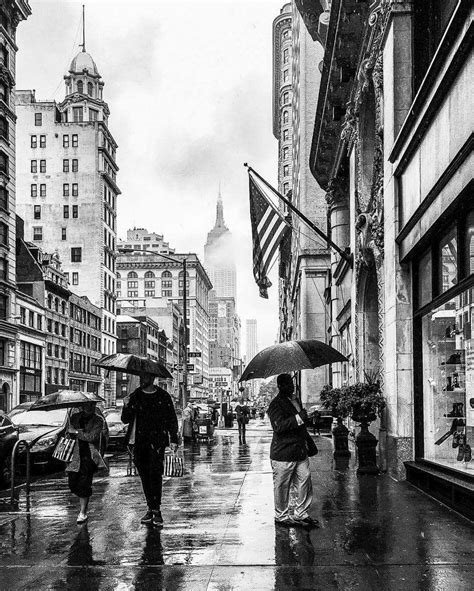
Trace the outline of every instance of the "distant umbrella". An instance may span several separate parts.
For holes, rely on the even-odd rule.
[[[31,405],[30,410],[52,410],[62,408],[69,408],[78,407],[90,402],[105,402],[105,400],[94,393],[71,390],[61,390],[40,398]]]
[[[316,340],[301,340],[297,341],[290,341],[271,346],[259,352],[249,363],[245,369],[239,381],[243,381],[260,378],[266,378],[275,375],[297,371],[304,369],[313,369],[331,363],[347,361],[347,358],[335,349],[323,342]]]
[[[172,379],[172,375],[162,362],[145,357],[129,354],[117,353],[103,357],[93,364],[108,370],[117,371],[137,375],[144,373],[148,373],[164,379]]]

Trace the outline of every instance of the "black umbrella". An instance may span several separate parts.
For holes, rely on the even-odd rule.
[[[316,340],[301,340],[297,341],[290,341],[271,346],[259,352],[249,363],[245,369],[239,381],[243,381],[260,378],[266,378],[275,375],[297,371],[304,369],[313,369],[331,363],[347,361],[347,358],[332,347],[323,342]]]
[[[92,364],[109,370],[118,371],[136,375],[140,375],[144,373],[148,373],[166,379],[172,379],[172,375],[162,362],[145,357],[130,354],[116,353],[117,354],[107,355]]]
[[[61,390],[39,398],[31,405],[30,410],[52,410],[62,408],[70,408],[79,407],[90,402],[105,402],[105,400],[94,393],[71,390]]]

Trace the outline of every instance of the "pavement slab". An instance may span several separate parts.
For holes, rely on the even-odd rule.
[[[89,522],[77,527],[78,500],[69,492],[64,474],[45,475],[32,483],[31,512],[26,514],[24,492],[20,494],[20,513],[0,513],[0,591],[57,589],[126,591],[135,589],[210,590],[334,589],[339,590],[465,590],[474,588],[474,533],[471,523],[404,482],[396,482],[386,475],[357,477],[354,453],[348,461],[336,462],[332,456],[332,443],[328,437],[316,437],[320,453],[311,460],[314,492],[312,515],[320,521],[320,528],[310,530],[273,524],[273,494],[269,450],[272,435],[267,423],[258,421],[247,434],[248,445],[239,445],[236,431],[218,431],[214,442],[189,444],[185,448],[186,476],[165,479],[162,511],[166,524],[162,531],[139,523],[145,508],[139,477],[130,473],[126,452],[109,458],[110,472],[96,475]]]

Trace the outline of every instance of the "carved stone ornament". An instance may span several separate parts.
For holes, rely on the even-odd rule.
[[[328,183],[328,187],[326,195],[326,200],[328,205],[330,209],[337,206],[348,206],[348,199],[347,182],[339,177],[335,179],[333,176]]]
[[[349,102],[346,107],[346,112],[342,126],[341,131],[341,139],[347,143],[350,148],[355,138],[356,131],[356,127],[358,114],[355,107],[353,103]]]

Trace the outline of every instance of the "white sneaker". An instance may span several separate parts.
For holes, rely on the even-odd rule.
[[[87,521],[88,517],[88,515],[84,513],[80,512],[77,518],[77,524],[81,524]]]

